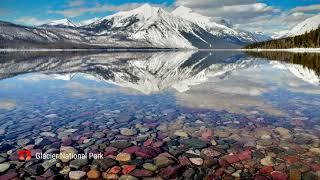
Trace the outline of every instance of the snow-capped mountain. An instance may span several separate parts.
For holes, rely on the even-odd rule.
[[[283,38],[296,36],[301,35],[303,34],[311,31],[320,28],[320,14],[318,14],[303,21],[294,26],[292,29],[281,31],[277,33],[274,34],[273,39],[278,39]]]
[[[153,7],[146,3],[145,5],[129,11],[116,13],[116,14],[103,18],[83,28],[101,35],[106,34],[132,40],[147,42],[156,47],[169,48],[207,48],[214,47],[218,48],[221,47],[225,48],[230,47],[238,47],[245,42],[234,42],[225,38],[211,33],[196,23],[190,21],[166,11],[159,7]]]
[[[63,27],[67,27],[76,28],[77,26],[72,22],[68,19],[62,19],[58,20],[55,20],[45,24],[41,25],[42,26],[48,26]]]
[[[2,40],[1,46],[2,45],[18,42],[22,44],[43,43],[63,42],[74,43],[81,43],[86,42],[85,38],[82,37],[81,33],[73,29],[67,28],[47,28],[43,27],[39,28],[29,27],[17,25],[10,23],[4,22],[0,22],[0,40]]]
[[[170,13],[159,7],[153,7],[146,3],[145,5],[129,11],[116,13],[116,14],[103,18],[89,25],[85,28],[100,34],[109,34],[139,41],[146,41],[155,46],[181,48],[203,48],[238,47],[244,44],[265,40],[261,35],[257,36],[248,32],[238,31],[221,24],[216,23],[210,18],[194,12],[189,8],[181,6]]]
[[[171,16],[171,14],[158,7],[153,7],[148,4],[142,6],[133,10],[124,12],[120,12],[110,16],[105,17],[98,21],[91,24],[86,29],[91,30],[99,34],[108,34],[139,41],[145,41],[156,47],[181,48],[195,48],[181,32],[192,35],[200,41],[207,44],[206,40],[199,37],[200,33],[197,32],[197,28],[200,29],[193,24],[189,22],[177,17]]]
[[[317,15],[307,19],[304,21],[298,24],[289,31],[288,36],[294,36],[301,35],[307,32],[309,32],[313,30],[318,29],[320,26],[320,14],[318,15]]]
[[[187,7],[183,6],[178,6],[173,12],[172,10],[172,14],[178,16],[182,18],[190,21],[198,25],[212,34],[216,36],[222,37],[231,41],[236,42],[248,42],[246,43],[258,42],[268,40],[270,40],[270,37],[261,33],[252,33],[244,31],[236,30],[224,25],[216,23],[213,19],[213,18],[205,16],[195,12],[191,9]]]
[[[5,43],[0,44],[0,48],[7,47],[12,47],[16,48],[23,47],[50,47],[61,48],[96,47],[147,48],[180,48],[193,49],[224,48],[228,49],[233,48],[239,48],[250,43],[265,40],[263,35],[236,30],[221,24],[216,23],[208,17],[202,15],[194,12],[190,9],[185,7],[180,7],[172,12],[168,12],[160,7],[154,7],[148,4],[145,4],[133,10],[120,12],[114,14],[100,19],[88,25],[78,27],[68,19],[57,20],[39,27],[29,27],[3,23],[0,26],[0,40]]]

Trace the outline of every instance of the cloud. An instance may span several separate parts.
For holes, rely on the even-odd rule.
[[[225,6],[242,5],[249,4],[253,4],[257,2],[254,0],[200,0],[196,1],[192,0],[176,0],[175,4],[178,6],[182,5],[185,6],[192,8],[212,8]]]
[[[210,17],[214,19],[219,18],[226,19],[230,20],[235,28],[248,30],[249,31],[257,31],[266,33],[271,35],[277,32],[290,29],[297,24],[302,21],[312,16],[317,12],[320,11],[320,4],[318,4],[307,6],[302,6],[294,8],[290,10],[282,10],[269,5],[265,0],[264,3],[254,0],[200,0],[196,1],[192,0],[176,0],[175,5],[178,6],[182,5],[190,8],[197,12]]]
[[[181,6],[186,6],[203,15],[211,17],[214,19],[220,18],[230,20],[233,25],[242,24],[240,25],[246,24],[252,21],[256,17],[279,13],[280,9],[275,8],[265,3],[259,3],[255,0],[200,0],[196,1],[192,0],[176,0],[175,5],[178,6],[183,5]]]
[[[34,25],[36,26],[48,23],[53,21],[53,19],[40,19],[33,17],[24,17],[17,19],[16,22],[21,23],[27,25]]]
[[[249,21],[248,22],[235,24],[234,26],[239,29],[245,29],[249,31],[256,31],[263,32],[268,34],[273,35],[277,32],[280,33],[278,32],[284,31],[290,29],[298,23],[305,20],[306,19],[313,16],[315,14],[296,13],[282,12],[278,14],[269,14],[258,16],[253,18]]]
[[[261,14],[270,13],[274,13],[279,12],[279,10],[267,5],[268,4],[260,3],[256,3],[252,4],[236,5],[224,6],[218,7],[213,10],[203,10],[201,11],[212,16],[222,16],[226,18],[231,18],[235,20],[238,19],[254,17],[258,16]]]
[[[210,16],[217,16],[226,17],[226,16],[234,18],[239,17],[239,14],[246,17],[250,16],[254,16],[261,13],[273,12],[278,11],[278,10],[264,3],[258,3],[254,0],[236,0],[238,1],[230,0],[201,0],[197,1],[191,0],[176,0],[176,1],[175,5],[178,6],[183,5],[181,6],[186,6],[195,10],[205,15]]]
[[[290,11],[292,12],[311,12],[318,11],[319,13],[320,9],[320,4],[316,4],[314,5],[304,6],[300,6],[295,8]]]
[[[104,13],[112,12],[125,11],[133,9],[138,7],[142,5],[141,3],[126,3],[128,4],[117,5],[119,6],[112,5],[108,5],[96,4],[95,6],[89,7],[81,7],[69,8],[62,10],[49,10],[48,13],[55,14],[60,14],[70,18],[77,17],[87,13],[92,14],[97,13],[101,13],[106,12]]]
[[[68,7],[76,7],[81,6],[85,4],[85,1],[83,0],[72,0],[74,1],[70,1],[68,5],[70,6]]]

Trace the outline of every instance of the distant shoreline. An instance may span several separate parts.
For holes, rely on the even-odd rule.
[[[122,48],[106,49],[102,48],[92,49],[52,49],[14,49],[10,48],[8,49],[0,49],[0,52],[96,52],[94,51],[101,52],[143,52],[164,51],[239,51],[244,52],[248,51],[255,52],[263,52],[267,51],[274,52],[283,52],[304,53],[320,53],[320,48],[300,48],[280,49],[183,49],[163,48]]]
[[[278,52],[286,52],[301,53],[305,53],[303,52],[310,53],[320,53],[320,48],[292,48],[288,49],[242,49],[242,51],[252,51],[257,52],[261,51],[264,52],[262,51]]]

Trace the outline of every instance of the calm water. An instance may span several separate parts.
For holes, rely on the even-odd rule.
[[[44,160],[34,160],[30,163],[19,167],[16,163],[16,150],[23,148],[45,152],[54,148],[61,153],[61,146],[70,146],[77,152],[102,152],[111,159],[128,146],[157,148],[159,152],[147,158],[140,154],[133,154],[129,163],[136,165],[131,175],[137,177],[161,177],[165,179],[174,177],[189,178],[187,173],[196,174],[195,178],[234,177],[240,176],[244,178],[281,176],[286,177],[301,176],[305,178],[318,179],[320,167],[319,149],[320,121],[320,57],[315,54],[292,54],[286,53],[260,54],[252,53],[248,55],[240,52],[141,52],[139,53],[101,53],[95,54],[81,53],[52,53],[48,54],[36,53],[3,53],[0,57],[0,139],[0,163],[8,163],[12,165],[3,172],[1,176],[40,176],[45,177],[44,172],[49,177],[68,177],[69,170],[65,174],[61,170],[70,166],[68,162],[56,162],[46,169],[42,164]],[[167,165],[160,166],[153,158],[161,152],[168,152],[177,158]],[[98,164],[98,172],[106,172],[109,167],[103,169],[101,164],[89,159],[82,167],[71,168],[71,170],[95,171],[90,165]],[[158,165],[158,171],[147,170],[149,175],[141,175],[146,161]],[[229,159],[236,154],[250,150],[250,158],[233,161]],[[203,155],[207,147],[220,155]],[[106,153],[106,147],[118,147],[115,153]],[[119,140],[127,142],[124,148],[113,144]],[[191,165],[184,166],[182,161],[184,157],[192,161]],[[262,173],[261,169],[266,166],[272,166],[270,172]],[[196,141],[188,144],[184,141],[191,139]],[[221,168],[229,170],[219,173]],[[227,165],[223,164],[222,160],[227,160]],[[175,152],[182,146],[181,152]],[[177,171],[169,173],[175,167]]]

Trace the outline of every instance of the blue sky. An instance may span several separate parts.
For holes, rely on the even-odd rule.
[[[215,18],[221,18],[230,20],[236,28],[247,28],[251,30],[259,31],[264,30],[269,32],[287,29],[299,22],[320,12],[320,0],[86,0],[1,0],[0,9],[0,20],[4,20],[21,24],[32,25],[38,25],[53,20],[67,18],[75,22],[80,22],[89,19],[103,17],[122,10],[130,10],[144,3],[148,3],[162,7],[169,11],[180,5],[186,6],[201,14]]]

